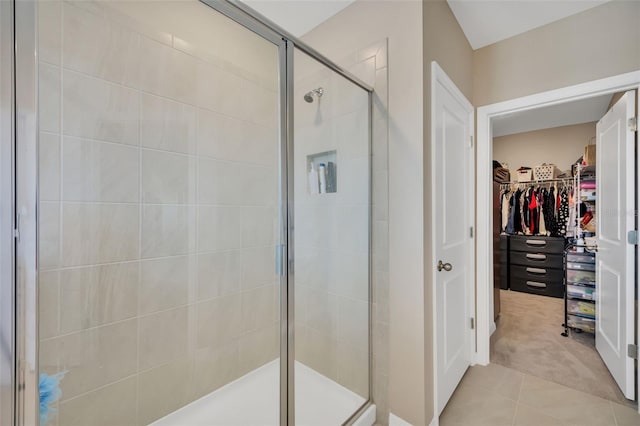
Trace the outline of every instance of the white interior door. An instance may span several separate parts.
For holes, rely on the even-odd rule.
[[[596,348],[627,399],[634,399],[634,363],[627,353],[628,345],[634,343],[634,246],[627,241],[628,232],[634,229],[635,191],[635,162],[634,158],[635,134],[628,124],[630,118],[635,117],[635,91],[628,91],[597,124],[596,173],[597,200],[596,209],[597,228],[596,233],[598,247],[597,260],[597,289]]]
[[[435,325],[435,359],[436,401],[438,414],[442,411],[471,362],[471,351],[473,338],[471,326],[473,289],[473,248],[471,232],[473,208],[472,178],[473,174],[473,150],[472,137],[473,107],[441,69],[433,62],[432,67],[432,185],[434,196],[433,213],[434,269],[433,273]]]

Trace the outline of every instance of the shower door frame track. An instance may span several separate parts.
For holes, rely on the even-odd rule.
[[[38,114],[37,0],[14,0],[3,3],[0,15],[5,23],[7,10],[11,15],[12,26],[3,25],[1,53],[13,49],[13,59],[1,62],[0,84],[4,84],[8,74],[11,81],[11,128],[7,129],[4,109],[0,130],[3,137],[9,132],[12,144],[9,155],[4,148],[0,153],[0,166],[11,164],[13,181],[3,180],[0,185],[0,195],[10,194],[11,203],[2,202],[1,244],[7,243],[5,235],[10,235],[11,254],[9,279],[5,268],[1,269],[0,288],[3,292],[2,309],[6,307],[5,294],[13,289],[11,314],[16,323],[1,325],[0,338],[13,344],[13,361],[10,369],[13,380],[9,385],[3,382],[0,390],[2,399],[8,390],[12,395],[12,412],[0,411],[2,423],[12,416],[14,425],[22,426],[38,424],[39,411],[38,396],[38,315],[37,279],[38,267],[37,243],[39,234],[38,223]],[[372,87],[325,57],[268,19],[236,0],[198,0],[278,46],[280,94],[280,157],[282,164],[279,187],[280,215],[280,318],[280,426],[295,425],[294,412],[294,289],[293,170],[294,128],[293,93],[294,89],[293,72],[294,50],[298,49],[367,92],[369,117],[368,147],[371,151],[372,125]],[[371,156],[369,154],[369,252],[368,285],[369,298],[368,327],[369,340],[368,367],[369,395],[367,401],[343,424],[352,425],[372,404],[373,379],[372,374],[372,243],[371,197],[372,189]],[[4,258],[1,267],[8,265]]]

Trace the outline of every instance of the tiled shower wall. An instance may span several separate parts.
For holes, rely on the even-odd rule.
[[[230,23],[199,2],[159,3],[113,2],[107,3],[40,1],[39,10],[40,249],[39,253],[40,369],[46,373],[66,372],[61,384],[62,398],[50,425],[144,425],[278,357],[278,304],[274,254],[278,195],[277,48]],[[147,15],[155,21],[140,21]]]
[[[388,375],[388,250],[387,236],[388,224],[387,169],[387,48],[386,40],[354,53],[338,62],[375,89],[373,99],[371,147],[369,141],[368,97],[363,91],[336,74],[322,67],[303,55],[296,55],[295,138],[296,296],[296,359],[365,397],[369,396],[369,332],[368,303],[372,300],[373,396],[379,413],[388,412],[386,401],[386,386]],[[336,150],[338,182],[336,194],[309,195],[307,185],[307,155]],[[323,97],[311,104],[304,102],[303,95],[308,91],[318,87],[325,89]],[[369,291],[369,269],[368,256],[369,244],[371,248],[371,295]],[[371,209],[371,232],[369,236],[369,209]]]

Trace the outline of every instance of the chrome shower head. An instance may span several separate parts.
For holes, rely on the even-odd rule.
[[[312,103],[314,100],[314,96],[315,96],[319,99],[323,96],[324,92],[324,88],[320,87],[307,92],[304,96],[304,100],[308,103]]]

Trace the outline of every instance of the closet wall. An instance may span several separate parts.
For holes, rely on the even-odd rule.
[[[596,134],[596,122],[587,123],[521,133],[493,138],[493,159],[503,163],[508,163],[512,180],[516,179],[513,172],[522,166],[534,167],[543,163],[553,163],[562,171],[568,170],[573,163],[584,153],[584,148]]]

